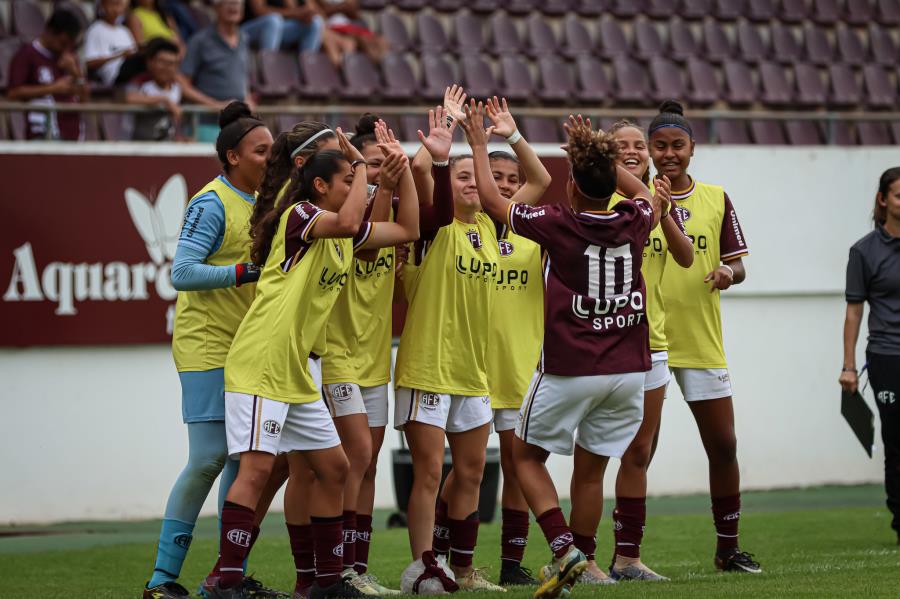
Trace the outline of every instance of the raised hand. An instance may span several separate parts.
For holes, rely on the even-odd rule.
[[[497,95],[486,100],[486,114],[493,124],[493,133],[507,138],[513,135],[517,130],[517,126],[513,117],[508,108],[506,98],[498,99]]]
[[[352,145],[340,127],[338,127],[335,132],[342,152],[347,160],[352,163],[355,161],[366,161],[360,151]]]
[[[464,108],[467,95],[462,86],[455,84],[453,86],[446,88],[444,98],[443,105],[445,116],[449,116],[458,121],[465,119]]]
[[[661,214],[668,214],[671,203],[671,183],[667,176],[663,175],[656,178],[654,182],[654,196],[659,205],[659,207]]]
[[[386,123],[382,120],[379,119],[375,125],[375,132],[374,132],[378,146],[387,157],[388,152],[397,152],[404,153],[400,143],[396,138],[392,130],[388,128]]]
[[[485,129],[483,125],[485,114],[484,104],[480,103],[476,104],[473,98],[468,105],[464,108],[466,118],[460,122],[465,132],[467,140],[470,146],[474,148],[477,146],[486,146],[491,135],[496,130],[493,125]]]
[[[429,133],[427,138],[421,130],[417,131],[418,138],[431,156],[433,161],[438,162],[444,162],[449,160],[450,149],[452,144],[452,135],[458,121],[449,124],[446,122],[444,108],[438,105],[435,109],[429,111]]]
[[[409,165],[409,159],[402,151],[398,153],[393,151],[385,154],[386,157],[381,166],[378,177],[378,182],[381,187],[391,192],[396,189],[402,176]],[[384,152],[386,149],[379,144],[379,148]]]
[[[570,114],[567,122],[563,124],[563,128],[570,138],[574,132],[586,130],[591,133],[592,129],[591,122],[589,118],[586,119],[580,114],[576,116]]]

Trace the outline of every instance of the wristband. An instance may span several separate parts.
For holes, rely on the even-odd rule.
[[[235,271],[236,287],[240,287],[241,285],[258,281],[260,277],[261,273],[260,267],[253,263],[239,263],[235,265]]]
[[[722,264],[721,267],[727,268],[730,273],[731,278],[734,279],[734,272],[732,268],[726,264]]]
[[[356,168],[357,166],[361,164],[363,165],[367,165],[367,161],[362,159],[359,159],[352,161],[350,167],[351,173],[355,174]]]
[[[843,367],[845,368],[842,368],[841,372],[852,372],[856,374],[858,373],[857,369],[855,368],[849,368]]]
[[[447,167],[449,164],[449,157],[447,160],[441,161],[433,161],[432,164],[435,167]]]
[[[510,136],[506,138],[507,144],[511,145],[515,144],[523,138],[522,134],[516,129]]]
[[[446,127],[449,129],[453,124],[455,122],[455,118],[451,115],[447,114],[445,119],[446,123]]]

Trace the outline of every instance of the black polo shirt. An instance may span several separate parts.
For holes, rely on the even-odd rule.
[[[854,244],[850,249],[846,280],[846,302],[851,303],[869,302],[868,328],[869,330],[867,351],[879,354],[900,355],[900,237],[892,237],[879,224],[874,230]]]

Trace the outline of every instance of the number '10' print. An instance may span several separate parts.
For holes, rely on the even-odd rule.
[[[584,253],[588,258],[588,296],[597,299],[603,299],[624,294],[632,286],[633,272],[633,262],[630,245],[626,245],[610,248],[589,244]],[[603,271],[603,288],[601,294],[601,264]]]

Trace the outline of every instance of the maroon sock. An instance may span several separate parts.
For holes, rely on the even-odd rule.
[[[357,526],[357,515],[355,511],[343,511],[343,567],[345,570],[349,568],[352,569],[355,567],[356,556]]]
[[[217,561],[210,572],[207,577],[210,578],[218,578],[220,575],[219,569],[221,564],[221,554],[220,552],[217,558]]]
[[[479,524],[478,513],[475,512],[464,520],[448,519],[449,523],[450,554],[449,561],[450,565],[460,568],[467,568],[472,566],[474,552],[477,542]]]
[[[589,560],[595,560],[596,542],[596,537],[583,535],[574,532],[572,534],[575,547],[581,551]]]
[[[446,502],[439,498],[436,505],[435,514],[435,521],[433,531],[433,551],[436,557],[442,556],[446,558],[449,557],[450,547],[449,524],[449,518],[447,514],[448,506]]]
[[[639,558],[646,517],[646,497],[633,498],[616,496],[616,506],[613,512],[615,547],[615,555],[632,558]]]
[[[717,537],[717,554],[729,553],[738,548],[738,534],[740,513],[740,494],[731,496],[712,499],[712,508]]]
[[[343,549],[343,535],[342,530],[343,516],[325,517],[311,517],[314,545],[316,580],[317,586],[324,588],[339,581],[343,567],[342,559]]]
[[[372,532],[372,515],[357,515],[356,554],[355,569],[360,574],[366,573],[367,569],[370,544]]]
[[[567,524],[561,509],[559,507],[548,510],[536,518],[551,549],[555,557],[559,558],[565,555],[574,542],[573,536]]]
[[[527,541],[529,526],[529,512],[503,508],[502,513],[501,550],[501,560],[518,563],[522,562]]]
[[[221,556],[219,566],[219,587],[224,588],[231,588],[241,583],[244,575],[243,563],[251,545],[252,533],[254,526],[254,510],[231,502],[226,501],[222,509],[220,546]]]
[[[298,525],[287,524],[291,549],[294,560],[297,577],[295,591],[301,591],[311,586],[315,581],[314,541],[312,528],[312,524]]]

